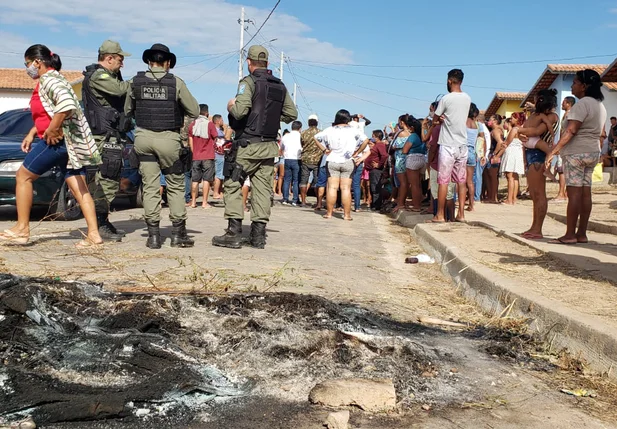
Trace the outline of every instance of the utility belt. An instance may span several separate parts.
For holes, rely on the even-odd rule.
[[[255,136],[250,136],[248,137],[244,137],[233,140],[230,145],[230,149],[225,151],[225,159],[223,171],[225,179],[230,179],[235,182],[244,183],[248,175],[240,164],[236,162],[239,148],[245,148],[252,144],[267,143],[275,141],[276,138],[261,137]]]
[[[277,137],[270,138],[270,137],[251,136],[238,140],[246,140],[247,144],[264,143],[272,142],[277,140]],[[244,147],[246,146],[241,146]]]
[[[179,158],[170,167],[160,170],[164,175],[173,174],[178,175],[191,171],[192,165],[192,154],[189,147],[181,147],[179,151]],[[141,162],[157,162],[160,166],[160,161],[156,155],[139,155],[133,150],[129,155],[129,161],[132,168],[138,168]]]
[[[121,180],[122,169],[124,165],[123,154],[125,146],[129,141],[125,133],[117,131],[108,131],[102,144],[102,163],[99,168],[102,177],[106,179],[117,181]]]

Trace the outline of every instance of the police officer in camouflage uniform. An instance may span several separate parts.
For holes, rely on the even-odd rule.
[[[127,140],[126,133],[132,129],[132,123],[124,116],[124,106],[129,87],[129,83],[122,80],[120,69],[123,67],[124,58],[132,54],[123,51],[118,42],[107,40],[101,46],[98,51],[98,63],[87,66],[84,72],[84,79],[82,89],[82,98],[84,106],[84,112],[98,146],[103,162],[92,183],[90,191],[95,201],[99,233],[104,240],[120,241],[126,233],[117,229],[108,221],[110,206],[120,187],[121,172],[123,165],[122,153]]]
[[[172,224],[171,247],[193,247],[194,241],[188,237],[186,230],[187,213],[184,200],[184,174],[191,165],[190,150],[183,147],[180,134],[185,115],[194,120],[199,114],[199,105],[182,80],[168,71],[176,65],[176,57],[166,45],[156,44],[143,53],[142,60],[149,65],[149,71],[138,73],[132,80],[125,108],[127,115],[134,115],[136,126],[134,151],[139,159],[139,166],[143,183],[143,201],[148,234],[146,246],[152,249],[162,248],[159,228],[161,208],[160,181],[161,173],[165,174],[167,185],[167,196]]]
[[[231,248],[241,248],[244,242],[241,236],[244,214],[241,189],[246,177],[250,177],[252,190],[251,218],[252,222],[249,242],[254,248],[263,249],[266,243],[266,225],[270,217],[273,188],[274,158],[278,156],[279,148],[276,141],[281,122],[289,123],[297,119],[298,112],[284,84],[268,70],[268,52],[264,47],[256,45],[249,48],[247,61],[250,74],[240,81],[236,97],[229,102],[228,106],[230,126],[236,132],[230,153],[226,155],[224,188],[225,217],[228,221],[228,227],[225,235],[213,238],[212,245]]]

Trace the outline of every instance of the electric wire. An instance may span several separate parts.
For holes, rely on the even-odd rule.
[[[433,68],[476,67],[528,64],[543,63],[550,63],[558,61],[571,61],[575,60],[599,58],[611,57],[615,58],[617,55],[617,54],[593,55],[575,57],[561,58],[541,59],[533,60],[509,61],[486,63],[451,64],[435,65],[395,65],[373,64],[360,64],[340,63],[326,62],[294,60],[299,63],[306,63],[337,66],[354,67],[381,68]]]
[[[311,75],[319,77],[344,84],[368,90],[401,98],[431,103],[434,100],[430,100],[414,97],[404,95],[390,92],[379,89],[367,87],[353,83],[340,80],[330,77],[318,74],[318,73],[311,72],[305,69],[300,68],[299,70],[305,73],[311,74]]]
[[[357,99],[365,102],[371,104],[389,109],[398,112],[402,109],[382,104],[357,96],[353,94],[346,93],[323,84],[314,81],[304,76],[298,74],[297,76],[309,82],[322,87],[331,91],[333,91],[349,97]]]
[[[187,83],[191,84],[197,81],[207,74],[215,70],[221,66],[223,64],[236,56],[236,52],[234,51],[232,55],[229,56],[220,62],[215,66],[207,70],[196,78]]]
[[[403,78],[396,77],[390,76],[378,75],[369,73],[357,72],[346,70],[338,70],[333,68],[322,66],[317,66],[309,64],[303,64],[310,67],[319,68],[336,72],[376,78],[383,79],[405,82],[417,83],[443,86],[445,82],[439,82],[415,79]],[[484,86],[473,85],[469,84],[465,84],[465,87],[471,88],[492,90],[493,91],[500,90],[522,92],[526,92],[525,90],[517,89],[500,88]]]
[[[258,34],[268,21],[282,0],[278,0],[264,21],[261,25],[257,30],[257,31],[251,38],[248,42],[246,42],[241,51],[243,51],[253,40],[257,34]]]
[[[178,59],[186,58],[211,57],[218,57],[229,54],[233,53],[237,53],[237,49],[233,51],[218,53],[211,53],[195,55],[189,55],[177,56]],[[67,54],[65,55],[63,54],[59,56],[62,58],[89,59],[97,56],[87,56],[71,55]],[[0,54],[15,55],[23,55],[23,53],[16,52],[10,51],[0,51]],[[135,56],[125,57],[125,60],[141,60],[141,57]]]

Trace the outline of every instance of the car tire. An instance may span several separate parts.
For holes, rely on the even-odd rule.
[[[82,215],[81,209],[65,181],[61,187],[59,192],[57,204],[56,209],[57,220],[66,221],[71,221],[79,219]]]

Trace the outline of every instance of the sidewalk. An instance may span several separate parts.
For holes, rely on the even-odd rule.
[[[442,264],[442,271],[450,275],[466,297],[474,300],[492,314],[529,318],[533,327],[553,346],[564,347],[586,359],[599,372],[611,372],[617,361],[617,237],[612,234],[589,232],[590,244],[569,246],[548,243],[549,239],[562,236],[566,225],[548,217],[544,227],[545,239],[530,241],[517,235],[529,228],[531,220],[531,204],[526,202],[514,207],[503,205],[477,205],[477,212],[466,213],[467,223],[431,224],[423,223],[427,217],[405,212],[398,217],[399,223],[412,227],[420,244]],[[565,210],[565,205],[550,204],[550,212]],[[606,222],[611,217],[607,215],[600,218]]]

